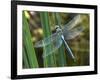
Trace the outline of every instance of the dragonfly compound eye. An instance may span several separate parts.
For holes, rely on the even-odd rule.
[[[56,24],[55,29],[58,29],[60,27],[57,25]]]

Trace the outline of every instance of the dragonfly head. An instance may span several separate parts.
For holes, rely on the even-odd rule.
[[[60,26],[56,25],[55,27],[57,32],[61,31],[61,30]]]
[[[60,28],[57,24],[55,27],[56,29]]]

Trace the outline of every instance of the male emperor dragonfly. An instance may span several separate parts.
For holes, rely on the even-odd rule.
[[[64,26],[62,29],[60,25],[56,25],[55,28],[56,28],[56,32],[48,37],[43,39],[44,40],[41,40],[35,43],[34,47],[38,48],[39,47],[45,47],[51,44],[53,44],[52,49],[49,48],[49,49],[44,52],[48,54],[43,55],[44,58],[48,56],[58,49],[59,47],[60,49],[60,47],[63,43],[65,47],[69,54],[72,58],[73,59],[75,60],[75,58],[72,52],[70,47],[68,45],[67,41],[64,40],[69,40],[74,38],[80,34],[83,30],[82,24],[81,26],[74,27],[77,25],[81,23],[83,19],[82,20],[81,15],[76,15],[72,20],[65,25]]]

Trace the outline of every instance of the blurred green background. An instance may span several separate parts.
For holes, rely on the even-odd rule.
[[[82,21],[79,25],[85,26],[84,27],[84,29],[79,36],[75,37],[74,39],[68,40],[67,41],[76,59],[75,63],[70,57],[65,49],[64,45],[61,45],[61,47],[50,55],[45,58],[42,57],[42,56],[46,50],[51,49],[52,51],[52,43],[49,45],[45,47],[37,48],[34,47],[34,44],[39,41],[55,33],[55,25],[57,25],[57,24],[59,21],[62,26],[67,24],[69,21],[73,19],[73,17],[77,15],[77,13],[61,13],[49,12],[45,12],[27,11],[23,11],[23,29],[22,28],[23,32],[23,68],[36,68],[56,67],[79,66],[85,66],[89,65],[89,33],[89,14],[82,14],[80,13],[82,20]],[[58,22],[57,21],[55,17],[56,15],[60,16],[60,20],[59,18]],[[47,54],[46,52],[45,54]]]

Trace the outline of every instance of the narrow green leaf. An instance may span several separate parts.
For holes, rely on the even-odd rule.
[[[23,61],[24,65],[23,68],[29,68],[28,58],[27,57],[24,47],[23,48]]]
[[[23,43],[27,52],[26,51],[29,62],[30,68],[37,68],[38,67],[38,63],[35,52],[34,47],[33,49],[33,44],[31,40],[31,36],[29,28],[29,25],[26,18],[25,17],[24,10],[23,13]]]

